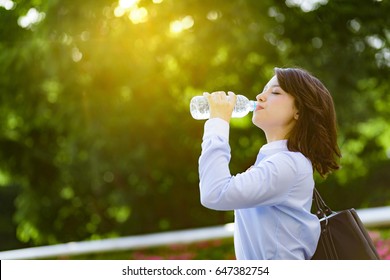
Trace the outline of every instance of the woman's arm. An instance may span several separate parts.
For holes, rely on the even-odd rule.
[[[297,177],[297,164],[289,153],[280,152],[264,160],[258,165],[243,173],[232,176],[229,169],[229,164],[231,156],[229,142],[229,123],[217,118],[206,122],[202,145],[202,151],[199,161],[200,191],[201,197],[201,203],[206,207],[217,210],[229,210],[253,207],[261,205],[270,205],[279,203],[285,200]]]

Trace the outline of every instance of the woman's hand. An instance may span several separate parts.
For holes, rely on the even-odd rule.
[[[210,118],[220,118],[228,122],[230,122],[231,117],[233,110],[234,107],[236,103],[236,95],[232,92],[228,92],[227,96],[226,93],[222,91],[217,91],[219,92],[208,93],[206,92],[202,94],[207,98],[209,104],[210,110]]]

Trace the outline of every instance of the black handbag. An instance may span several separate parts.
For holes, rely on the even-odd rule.
[[[311,260],[378,260],[380,259],[375,247],[368,233],[356,212],[354,208],[336,212],[332,211],[325,203],[316,188],[314,188],[313,199],[314,205],[317,209],[316,214],[320,221],[321,228],[321,232],[316,251]]]

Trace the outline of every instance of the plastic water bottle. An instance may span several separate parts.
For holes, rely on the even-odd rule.
[[[202,120],[210,118],[210,111],[208,102],[206,97],[202,96],[196,96],[191,99],[190,106],[190,112],[193,118],[198,120]],[[232,113],[232,118],[240,118],[246,116],[250,112],[254,111],[256,107],[256,101],[251,101],[246,97],[242,95],[237,95],[236,103]]]

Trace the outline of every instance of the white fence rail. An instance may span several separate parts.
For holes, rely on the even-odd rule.
[[[91,241],[73,242],[62,244],[21,249],[0,252],[0,260],[4,260],[9,259],[13,260],[20,259],[41,259],[61,256],[65,256],[114,251],[127,250],[182,243],[190,243],[207,240],[231,237],[233,236],[233,223],[224,225],[197,229],[175,231],[142,235],[117,238]],[[386,226],[390,225],[390,206],[385,207],[381,207],[357,210],[359,216],[366,227]]]

